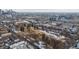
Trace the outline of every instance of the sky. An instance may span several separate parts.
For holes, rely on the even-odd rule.
[[[79,9],[14,9],[14,11],[21,12],[79,12]]]

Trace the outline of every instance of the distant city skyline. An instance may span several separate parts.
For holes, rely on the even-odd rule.
[[[19,12],[79,12],[79,9],[13,9],[14,11]]]

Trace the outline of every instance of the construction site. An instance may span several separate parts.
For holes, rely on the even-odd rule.
[[[16,12],[12,10],[0,10],[0,49],[79,49],[79,13],[53,13],[55,12],[51,13],[42,13],[44,12],[40,13],[39,12],[37,13],[33,13],[27,12],[29,13],[24,13]]]

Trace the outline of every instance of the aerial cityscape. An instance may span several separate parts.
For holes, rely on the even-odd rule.
[[[11,9],[4,9],[6,10],[0,9],[0,49],[79,49],[79,12],[55,12],[57,11],[53,12],[28,12],[30,11],[26,12],[25,11],[23,12],[22,10],[22,13],[20,9],[19,12]]]

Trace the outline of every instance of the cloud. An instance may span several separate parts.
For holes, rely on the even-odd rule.
[[[14,11],[21,12],[79,12],[79,9],[14,9]]]

